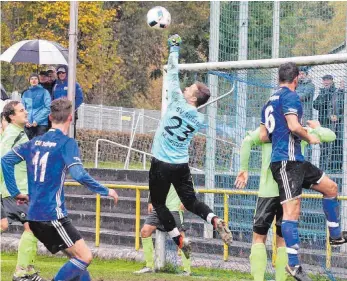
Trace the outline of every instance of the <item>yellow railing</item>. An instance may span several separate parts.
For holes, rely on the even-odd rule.
[[[114,189],[132,189],[136,191],[136,208],[135,231],[135,249],[138,250],[140,249],[140,229],[141,191],[149,190],[148,186],[125,185],[113,184],[104,184],[104,186]],[[223,194],[224,198],[224,220],[227,226],[229,223],[229,208],[228,199],[230,195],[253,195],[257,196],[258,192],[256,191],[236,190],[214,189],[196,189],[196,192],[201,193]],[[100,236],[101,200],[100,195],[96,195],[96,225],[95,246],[99,247],[100,241]],[[329,268],[331,267],[331,248],[329,242],[329,233],[327,228],[326,251],[326,267]],[[273,233],[273,254],[272,261],[274,262],[276,255],[276,230],[274,224]],[[323,195],[313,194],[303,194],[301,198],[316,199],[321,199]],[[224,252],[223,257],[224,261],[228,261],[228,246],[224,243]],[[65,185],[68,186],[80,186],[80,184],[75,182],[66,182]],[[347,196],[338,196],[338,200],[347,200]]]

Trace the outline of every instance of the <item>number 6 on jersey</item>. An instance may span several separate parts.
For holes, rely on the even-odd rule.
[[[274,110],[272,105],[269,105],[265,110],[265,126],[269,133],[270,134],[274,131],[275,125],[275,120],[273,114],[272,114]]]

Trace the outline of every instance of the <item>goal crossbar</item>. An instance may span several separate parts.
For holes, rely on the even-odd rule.
[[[223,62],[215,62],[199,63],[183,64],[179,64],[179,70],[194,71],[223,70],[228,69],[254,69],[275,68],[280,66],[281,64],[289,62],[293,62],[299,65],[319,65],[332,64],[347,63],[347,53],[342,53],[340,54],[332,54],[324,55],[306,56],[283,58],[270,59],[252,60],[231,61]],[[165,65],[163,70],[167,70],[167,65]]]

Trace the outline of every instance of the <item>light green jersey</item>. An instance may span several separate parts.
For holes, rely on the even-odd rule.
[[[9,124],[4,132],[2,133],[0,143],[0,157],[4,156],[8,152],[12,149],[13,145],[17,146],[26,142],[29,140],[25,133],[23,129],[13,124]],[[27,175],[26,162],[24,161],[15,166],[15,177],[17,185],[21,193],[28,194],[28,184]],[[0,165],[0,191],[3,198],[11,196],[7,190],[2,173]]]
[[[277,184],[273,178],[272,173],[270,168],[272,148],[272,143],[265,143],[261,142],[260,137],[260,128],[258,128],[254,131],[248,132],[245,138],[242,143],[241,148],[240,155],[241,167],[241,171],[248,171],[249,162],[251,151],[252,145],[261,146],[262,152],[262,159],[260,181],[258,197],[274,197],[279,196],[279,192]],[[336,136],[334,132],[327,128],[319,127],[320,128],[313,129],[309,128],[308,131],[309,134],[313,134],[317,136],[321,142],[331,142],[335,140]],[[304,141],[301,141],[302,152],[304,150],[308,143]]]

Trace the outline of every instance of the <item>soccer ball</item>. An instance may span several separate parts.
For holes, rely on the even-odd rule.
[[[167,9],[163,7],[159,6],[156,6],[148,11],[147,16],[147,23],[150,27],[158,29],[160,29],[166,28],[170,25],[171,21],[171,16]]]

